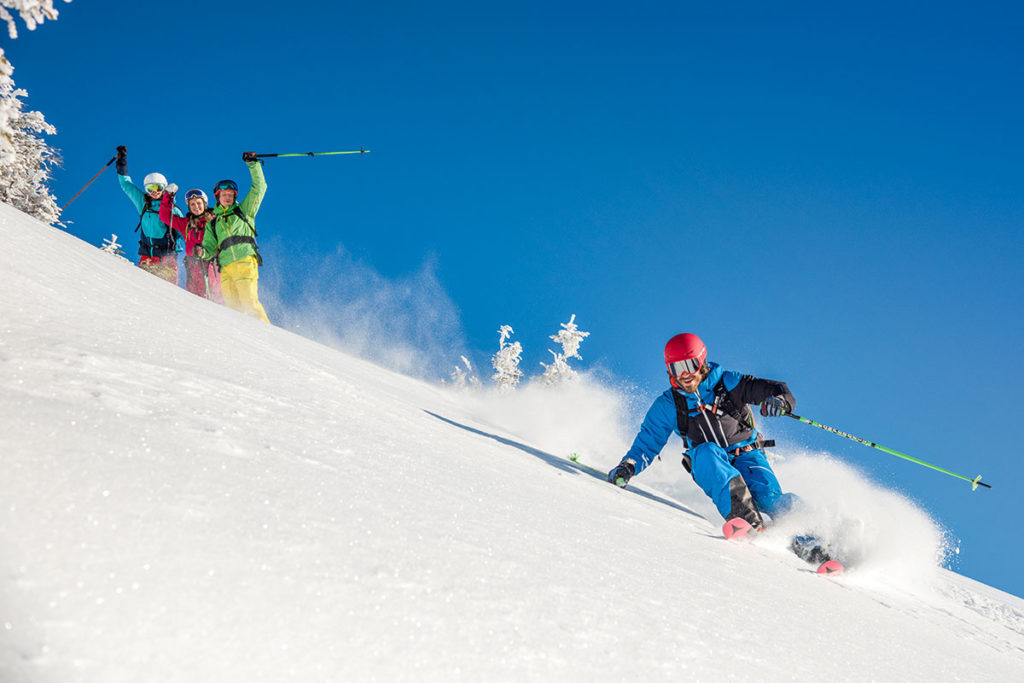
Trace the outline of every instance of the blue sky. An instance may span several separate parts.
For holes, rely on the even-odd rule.
[[[696,331],[725,366],[790,382],[802,414],[970,476],[982,473],[994,490],[973,492],[962,482],[792,422],[775,428],[777,437],[832,451],[925,506],[962,541],[958,571],[1023,596],[1019,544],[1005,544],[1024,468],[1017,444],[1021,317],[1022,132],[1023,12],[1009,3],[863,3],[839,10],[814,3],[526,3],[497,7],[479,3],[313,3],[289,12],[279,3],[226,1],[215,4],[60,3],[61,18],[4,44],[30,108],[41,110],[60,132],[51,141],[66,158],[52,187],[63,204],[125,143],[134,178],[157,169],[182,186],[209,188],[223,176],[248,182],[240,153],[372,149],[366,157],[271,159],[265,167],[269,190],[257,222],[268,263],[262,284],[295,305],[321,276],[340,282],[334,294],[344,299],[346,283],[379,284],[455,308],[451,364],[463,350],[481,365],[495,348],[498,325],[511,324],[526,348],[524,368],[547,360],[548,337],[572,314],[591,335],[582,348],[584,358],[653,394],[663,388],[662,344],[677,331]],[[116,232],[130,251],[136,216],[109,168],[65,213],[72,233],[95,244]],[[399,334],[439,339],[413,321]]]

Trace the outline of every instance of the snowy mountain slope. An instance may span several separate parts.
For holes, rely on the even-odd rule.
[[[206,302],[0,204],[0,446],[5,470],[0,489],[0,681],[676,680],[682,677],[742,679],[1024,680],[1024,601],[938,568],[888,583],[885,574],[832,580],[817,576],[770,537],[751,546],[727,543],[701,500],[645,487],[623,492],[568,465],[532,435],[523,412],[504,423],[492,397],[463,396],[388,371]]]

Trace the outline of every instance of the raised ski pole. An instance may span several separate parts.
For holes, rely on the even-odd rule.
[[[84,185],[61,209],[62,211],[65,209],[94,181],[117,159],[116,155],[112,157],[89,182]]]
[[[259,158],[276,157],[303,157],[307,156],[311,157],[316,156],[339,155],[357,154],[364,155],[371,151],[361,148],[359,150],[327,152],[318,152],[296,153],[256,154],[255,156]]]
[[[993,488],[988,484],[980,482],[983,476],[979,475],[973,479],[953,472],[924,461],[856,436],[846,433],[834,428],[788,412],[787,416],[805,423],[887,453],[968,482],[972,484],[972,492],[980,486],[989,489]]]

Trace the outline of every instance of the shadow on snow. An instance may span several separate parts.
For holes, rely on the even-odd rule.
[[[468,426],[424,409],[425,413],[439,420],[472,433],[494,440],[504,445],[511,446],[532,456],[559,470],[575,474],[584,474],[606,482],[605,474],[587,466],[551,454],[513,440],[509,439]],[[634,494],[700,519],[705,519],[702,515],[673,500],[628,485],[625,489]]]

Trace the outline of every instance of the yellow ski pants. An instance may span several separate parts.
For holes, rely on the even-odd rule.
[[[221,267],[221,289],[225,305],[235,310],[256,318],[269,324],[269,320],[262,305],[258,299],[258,268],[255,256],[248,256],[225,266]]]

